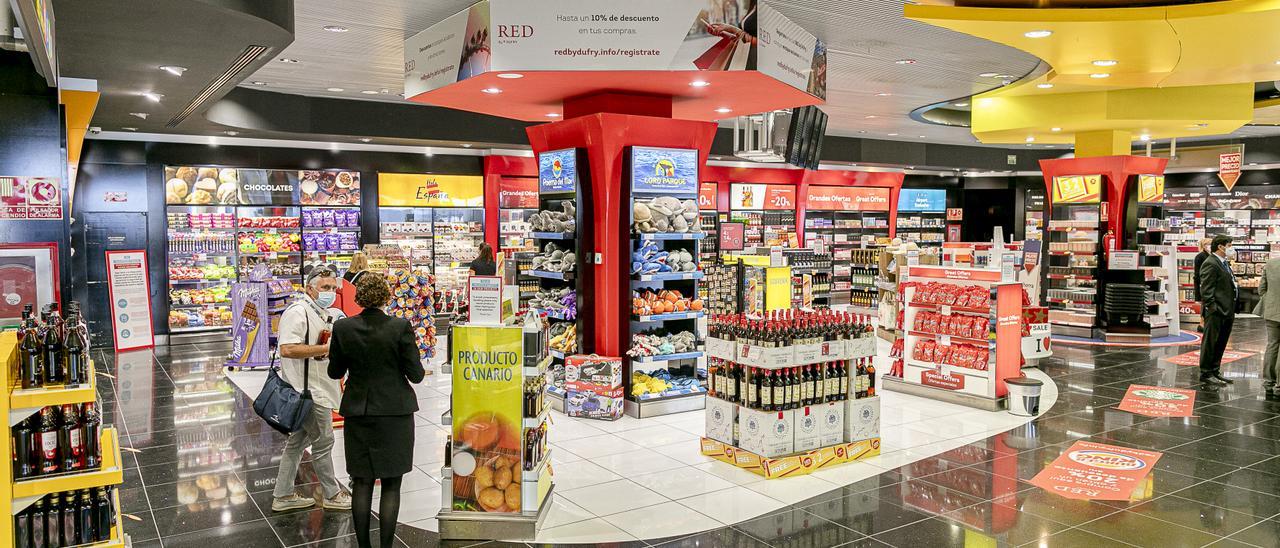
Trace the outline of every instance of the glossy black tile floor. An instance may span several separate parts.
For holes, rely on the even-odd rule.
[[[1061,392],[1057,405],[1024,427],[924,459],[746,522],[686,537],[651,540],[633,545],[814,547],[843,546],[1065,546],[1280,546],[1280,403],[1264,397],[1260,372],[1264,338],[1261,319],[1239,320],[1231,348],[1258,354],[1223,366],[1234,385],[1219,389],[1198,386],[1196,367],[1179,367],[1161,359],[1195,350],[1194,346],[1146,349],[1060,346],[1039,366],[1056,380]],[[220,345],[192,345],[119,355],[97,352],[98,368],[115,376],[98,383],[105,421],[120,428],[126,472],[121,494],[126,529],[138,547],[225,546],[231,548],[355,545],[350,514],[313,509],[274,514],[269,507],[283,437],[266,428],[252,413],[250,401],[223,376],[220,364],[226,348]],[[1062,499],[1027,482],[1078,439],[1164,452],[1137,501],[1091,502]],[[1196,418],[1154,419],[1115,410],[1130,383],[1196,388]],[[402,525],[397,529],[397,545],[420,546],[507,545],[503,543],[441,543],[433,533]],[[302,477],[315,477],[306,463]]]

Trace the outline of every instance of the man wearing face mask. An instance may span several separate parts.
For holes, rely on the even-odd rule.
[[[1207,385],[1217,386],[1233,383],[1221,374],[1221,360],[1231,334],[1239,292],[1237,283],[1228,260],[1232,256],[1231,237],[1224,235],[1213,236],[1210,246],[1211,255],[1203,263],[1198,271],[1201,287],[1202,309],[1205,325],[1200,355],[1200,380]]]
[[[305,448],[311,447],[313,469],[318,477],[323,499],[319,502],[325,509],[346,510],[351,509],[351,496],[341,488],[337,481],[331,456],[335,441],[332,420],[333,410],[337,409],[342,397],[339,381],[326,375],[329,349],[328,334],[332,326],[333,312],[329,309],[335,304],[338,279],[333,271],[323,267],[317,267],[308,274],[305,292],[298,294],[282,314],[279,324],[279,345],[281,360],[281,376],[299,392],[309,390],[313,400],[313,407],[301,430],[290,435],[284,449],[273,494],[272,511],[282,511],[310,507],[318,503],[315,498],[294,492],[295,479]]]

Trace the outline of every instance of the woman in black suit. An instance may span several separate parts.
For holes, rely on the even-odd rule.
[[[369,547],[370,516],[374,483],[381,479],[382,490],[379,512],[381,546],[392,546],[399,509],[399,492],[402,476],[412,470],[414,439],[413,413],[418,410],[416,395],[410,384],[422,382],[425,373],[411,326],[406,320],[388,316],[381,309],[390,301],[390,289],[384,277],[379,275],[364,275],[357,280],[355,302],[364,309],[360,314],[334,323],[330,347],[328,375],[336,380],[348,376],[339,411],[345,420],[344,431],[347,468],[352,481],[352,509],[358,543],[361,548]]]

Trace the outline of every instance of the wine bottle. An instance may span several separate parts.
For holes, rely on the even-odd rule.
[[[95,531],[96,514],[95,510],[95,506],[88,489],[80,490],[79,501],[76,514],[77,522],[77,542],[80,544],[87,544],[95,542],[97,535]]]
[[[78,520],[77,509],[74,492],[62,492],[63,502],[61,506],[61,517],[62,515],[60,530],[62,541],[62,546],[74,546],[78,544],[76,529]]]
[[[44,498],[35,501],[30,511],[31,515],[31,545],[34,548],[45,548],[49,546],[47,513]]]
[[[57,311],[53,310],[49,314],[42,337],[44,376],[44,385],[59,385],[65,383],[65,378],[62,368],[62,321]]]
[[[100,442],[101,436],[101,417],[94,402],[87,402],[83,404],[82,414],[84,449],[84,469],[96,469],[101,465],[102,459]]]
[[[70,471],[82,469],[84,445],[78,413],[74,404],[63,404],[61,411],[61,422],[58,428],[57,440],[61,471]]]
[[[40,338],[40,333],[36,319],[32,317],[30,304],[23,309],[23,322],[21,331],[22,339],[19,344],[20,378],[22,389],[40,388],[43,384],[42,355],[43,350]]]
[[[40,453],[40,461],[39,470],[40,474],[50,474],[58,472],[61,464],[58,451],[58,423],[56,413],[52,406],[42,408],[40,418],[40,427],[37,433],[38,439],[37,443]]]
[[[113,522],[113,509],[109,494],[109,488],[98,488],[95,504],[95,520],[94,528],[97,542],[102,542],[110,539]]]
[[[21,479],[35,476],[39,471],[39,452],[36,441],[36,435],[32,419],[28,418],[19,422],[13,429],[14,472],[15,478]]]

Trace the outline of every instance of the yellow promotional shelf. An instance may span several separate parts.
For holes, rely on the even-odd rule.
[[[15,481],[11,492],[15,508],[20,510],[20,499],[28,498],[35,499],[49,494],[115,485],[123,482],[123,470],[120,466],[120,454],[118,433],[115,428],[104,428],[101,437],[101,446],[103,462],[100,470]]]
[[[43,388],[27,389],[15,388],[10,393],[9,406],[10,412],[25,409],[37,410],[47,406],[58,406],[69,403],[77,404],[96,400],[96,365],[90,360],[88,375],[88,383],[73,387],[61,388]]]

